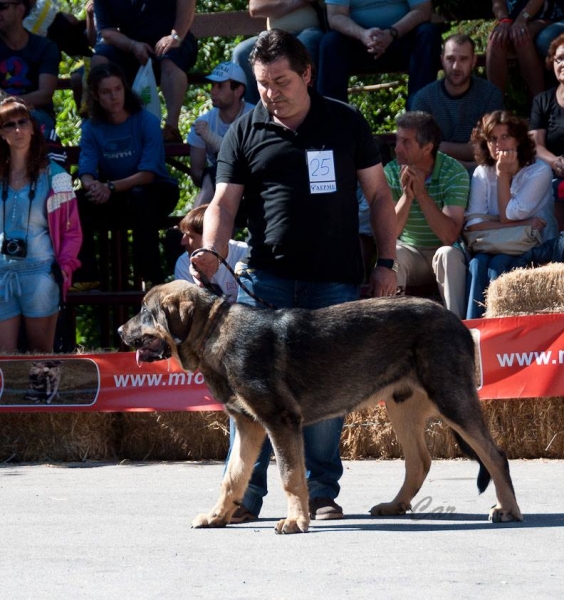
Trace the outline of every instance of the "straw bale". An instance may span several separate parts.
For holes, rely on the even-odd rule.
[[[76,413],[15,413],[0,413],[0,462],[73,462],[89,460],[115,460],[114,415],[109,413],[92,413],[88,412]]]
[[[205,412],[196,411],[192,412],[157,412],[149,413],[131,412],[121,414],[121,426],[120,457],[132,460],[195,460],[212,459],[221,460],[226,457],[229,444],[229,432],[228,417],[226,413],[219,411]]]
[[[541,313],[564,312],[564,263],[551,263],[537,268],[521,268],[503,274],[498,278],[490,283],[486,293],[486,317],[495,317],[512,316]]]

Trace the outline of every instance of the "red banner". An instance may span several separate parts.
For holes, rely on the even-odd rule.
[[[0,411],[169,411],[217,410],[222,407],[212,397],[200,372],[184,372],[174,360],[136,365],[134,352],[104,354],[0,357]],[[471,331],[476,342],[477,372],[477,388],[482,399],[520,398],[564,396],[564,314],[541,315],[472,320],[464,322]]]

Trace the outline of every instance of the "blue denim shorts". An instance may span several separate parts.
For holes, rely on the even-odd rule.
[[[29,269],[10,270],[0,273],[0,321],[7,320],[20,315],[25,317],[38,318],[50,316],[58,312],[59,308],[59,288],[50,272],[51,268],[49,264],[39,267],[35,266]]]

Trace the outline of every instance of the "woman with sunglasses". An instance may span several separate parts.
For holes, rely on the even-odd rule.
[[[99,280],[99,265],[95,262],[94,231],[110,223],[119,227],[127,227],[133,229],[133,263],[135,275],[152,284],[164,282],[159,246],[159,229],[166,226],[168,216],[175,207],[179,197],[178,184],[167,172],[159,120],[143,108],[140,99],[131,89],[120,67],[113,63],[105,63],[91,69],[88,79],[87,102],[90,119],[83,123],[78,173],[84,190],[78,193],[81,220],[84,228],[84,242],[80,257],[83,267],[77,275],[81,282],[76,286],[86,289]]]
[[[0,352],[16,352],[22,318],[24,323],[28,350],[46,353],[53,352],[56,325],[60,303],[70,284],[73,271],[80,265],[77,257],[82,237],[75,196],[70,175],[47,158],[45,141],[37,122],[32,116],[26,103],[21,98],[9,97],[0,102],[0,176],[1,192],[0,223]]]
[[[507,111],[495,111],[484,116],[473,131],[471,139],[475,149],[475,158],[478,164],[471,181],[470,196],[465,227],[469,231],[490,230],[522,225],[528,225],[540,231],[543,243],[558,235],[558,227],[554,214],[550,167],[546,162],[536,159],[534,142],[529,136],[526,120],[512,115]],[[517,257],[504,254],[476,253],[469,262],[467,284],[468,302],[466,319],[479,318],[484,314],[485,293],[488,283],[512,268]],[[499,220],[490,220],[484,215],[491,215]]]

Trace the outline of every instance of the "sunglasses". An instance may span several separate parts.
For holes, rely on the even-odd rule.
[[[7,122],[1,125],[0,128],[6,133],[10,133],[16,130],[16,128],[21,129],[26,127],[32,123],[28,117],[23,117],[17,120]]]
[[[7,10],[10,5],[14,5],[21,4],[21,2],[0,2],[0,12],[3,11]]]

